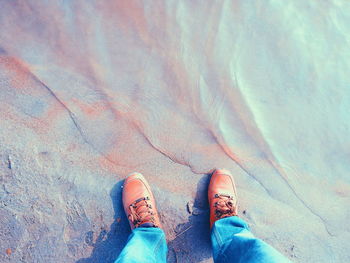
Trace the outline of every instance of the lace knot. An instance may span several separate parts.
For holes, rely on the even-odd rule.
[[[237,210],[234,204],[234,197],[232,196],[221,194],[215,194],[215,198],[218,200],[214,203],[215,210],[215,214],[217,219],[220,219],[226,217],[232,216],[236,216],[237,214]]]
[[[150,203],[150,198],[148,197],[142,197],[134,202],[134,203],[130,204],[130,213],[128,216],[129,220],[133,223],[135,227],[138,227],[143,224],[148,223],[152,223],[156,228],[155,220],[153,208],[151,204]]]

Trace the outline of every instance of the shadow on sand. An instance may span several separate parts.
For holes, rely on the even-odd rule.
[[[196,194],[193,205],[189,210],[190,214],[188,222],[179,225],[175,228],[176,238],[168,243],[168,262],[172,263],[175,262],[201,262],[212,257],[212,253],[210,237],[209,210],[207,192],[209,182],[211,174],[207,174],[200,179],[197,185]]]
[[[88,258],[79,259],[76,263],[113,263],[125,245],[129,234],[130,234],[130,227],[124,212],[122,204],[122,189],[121,187],[124,181],[125,180],[121,180],[113,187],[110,193],[110,196],[112,200],[114,211],[114,223],[109,227],[110,231],[103,230],[102,229],[94,243],[92,241],[93,232],[86,236],[86,243],[94,247],[91,256]]]

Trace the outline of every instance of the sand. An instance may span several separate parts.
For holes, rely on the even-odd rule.
[[[234,174],[239,196],[239,215],[249,223],[254,234],[272,245],[294,262],[350,262],[349,246],[350,190],[349,168],[350,65],[350,7],[346,0],[311,1],[297,0],[252,1],[17,1],[3,0],[0,6],[0,262],[62,262],[71,263],[113,262],[124,246],[130,230],[121,205],[121,187],[123,178],[132,171],[141,172],[152,185],[169,245],[168,262],[212,262],[206,194],[209,172],[216,167],[228,168]]]

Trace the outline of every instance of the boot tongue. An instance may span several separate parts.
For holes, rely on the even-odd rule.
[[[144,223],[140,225],[140,227],[144,227],[148,228],[153,227],[157,227],[152,223]]]

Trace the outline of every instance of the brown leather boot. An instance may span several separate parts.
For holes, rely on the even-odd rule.
[[[232,175],[228,170],[224,169],[216,169],[212,174],[208,190],[208,196],[210,211],[210,227],[212,227],[215,222],[220,219],[231,216],[237,216],[237,198],[236,189]]]
[[[137,228],[144,224],[155,227],[161,228],[161,224],[160,222],[158,213],[156,209],[155,200],[149,185],[144,177],[139,173],[132,173],[125,179],[123,187],[123,204],[125,212],[129,220],[130,225],[131,229]]]

